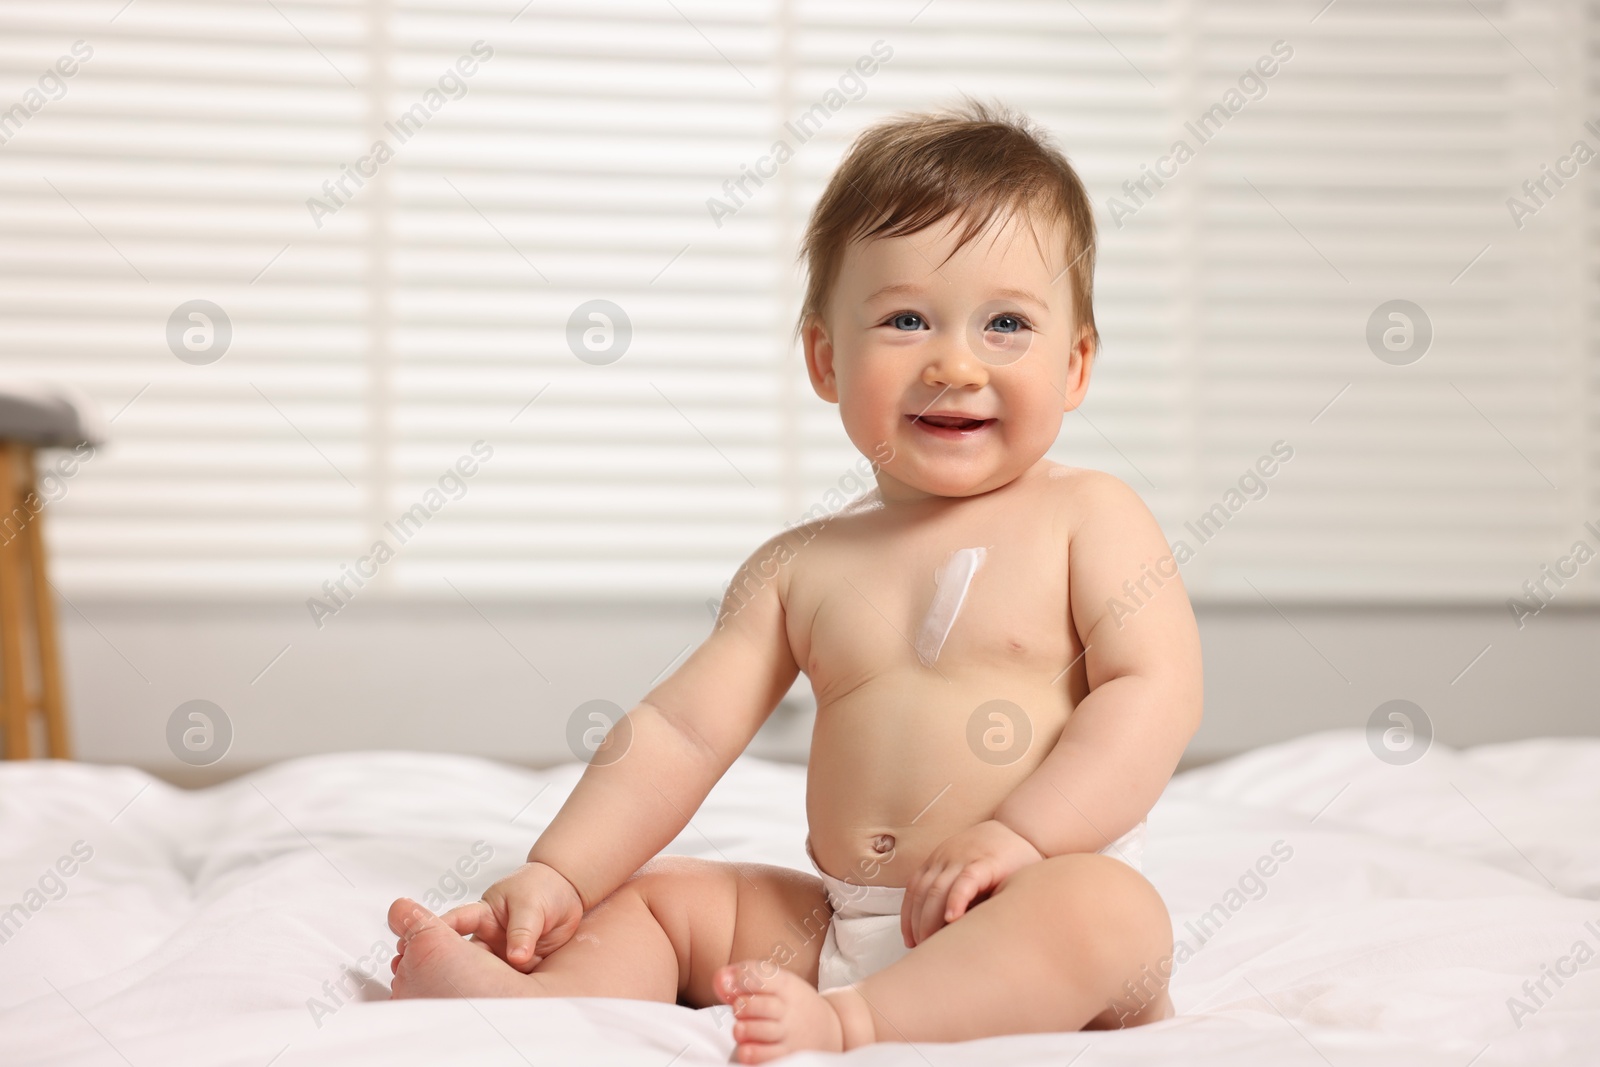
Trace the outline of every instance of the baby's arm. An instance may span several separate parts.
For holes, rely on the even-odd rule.
[[[941,842],[910,881],[902,909],[902,939],[911,947],[962,915],[973,900],[994,888],[1018,868],[1052,855],[1100,852],[1142,820],[1159,797],[1200,720],[1202,700],[1201,658],[1196,621],[1177,574],[1156,588],[1143,567],[1168,557],[1167,571],[1176,569],[1158,524],[1138,496],[1122,482],[1098,471],[1076,475],[1074,511],[1079,516],[1068,543],[1070,613],[1083,643],[1089,692],[1071,713],[1056,743],[1039,767],[1008,794],[990,819]],[[1136,608],[1122,584],[1143,579],[1150,595]],[[1135,611],[1112,611],[1113,599]]]
[[[535,945],[547,954],[572,934],[569,929],[541,939],[560,918],[549,905],[551,869],[565,877],[585,911],[606,897],[679,834],[715,784],[754,735],[799,674],[786,635],[779,583],[788,579],[780,564],[792,556],[784,533],[768,541],[741,566],[725,596],[713,632],[677,670],[650,691],[607,736],[609,746],[631,729],[631,740],[621,757],[591,762],[565,803],[530,851],[527,864],[485,892],[483,903],[462,908],[451,923],[459,932],[476,934],[520,970],[538,964]]]
[[[1044,856],[1099,851],[1140,823],[1160,796],[1202,717],[1202,668],[1199,638],[1192,610],[1179,576],[1148,578],[1166,558],[1164,570],[1177,571],[1161,529],[1138,495],[1114,476],[1084,471],[1073,510],[1079,517],[1068,546],[1070,611],[1083,645],[1089,692],[1072,712],[1048,757],[998,806],[994,818],[1027,840]],[[1131,598],[1123,583],[1142,581],[1147,595]]]

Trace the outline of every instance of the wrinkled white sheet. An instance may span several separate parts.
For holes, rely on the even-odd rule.
[[[581,772],[575,764],[539,774],[466,757],[362,752],[300,759],[203,792],[178,791],[131,769],[42,762],[0,765],[0,924],[0,1055],[0,1063],[180,1065],[429,1064],[725,1064],[733,1046],[724,1011],[614,999],[388,1002],[386,904],[397,895],[475,895],[519,860]],[[1177,777],[1151,815],[1144,869],[1170,905],[1176,934],[1193,950],[1173,978],[1177,1019],[1131,1031],[1010,1036],[954,1045],[882,1045],[852,1053],[852,1062],[951,1065],[1009,1063],[1086,1063],[1495,1065],[1508,1063],[1591,1064],[1600,1059],[1600,959],[1590,961],[1534,1002],[1523,989],[1583,944],[1600,952],[1600,740],[1538,740],[1459,751],[1438,746],[1407,768],[1380,763],[1356,731],[1315,734]],[[745,758],[733,767],[670,851],[809,867],[804,851],[803,769]],[[323,986],[383,947],[364,999],[334,1006]],[[1269,878],[1249,874],[1278,845]],[[1532,1009],[1514,1020],[1510,997]]]

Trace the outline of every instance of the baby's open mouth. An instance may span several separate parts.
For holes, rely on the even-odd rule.
[[[909,414],[905,417],[920,428],[937,436],[946,437],[963,436],[983,430],[998,420],[992,418],[980,419],[949,415]]]

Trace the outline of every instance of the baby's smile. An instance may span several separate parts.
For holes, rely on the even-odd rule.
[[[998,422],[994,417],[970,416],[955,412],[941,410],[923,414],[911,413],[905,417],[921,430],[938,439],[958,441],[974,439]]]

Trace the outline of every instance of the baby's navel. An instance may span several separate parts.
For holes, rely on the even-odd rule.
[[[871,846],[875,852],[882,854],[887,853],[893,850],[895,843],[895,839],[893,835],[887,834],[879,834],[872,841]]]

